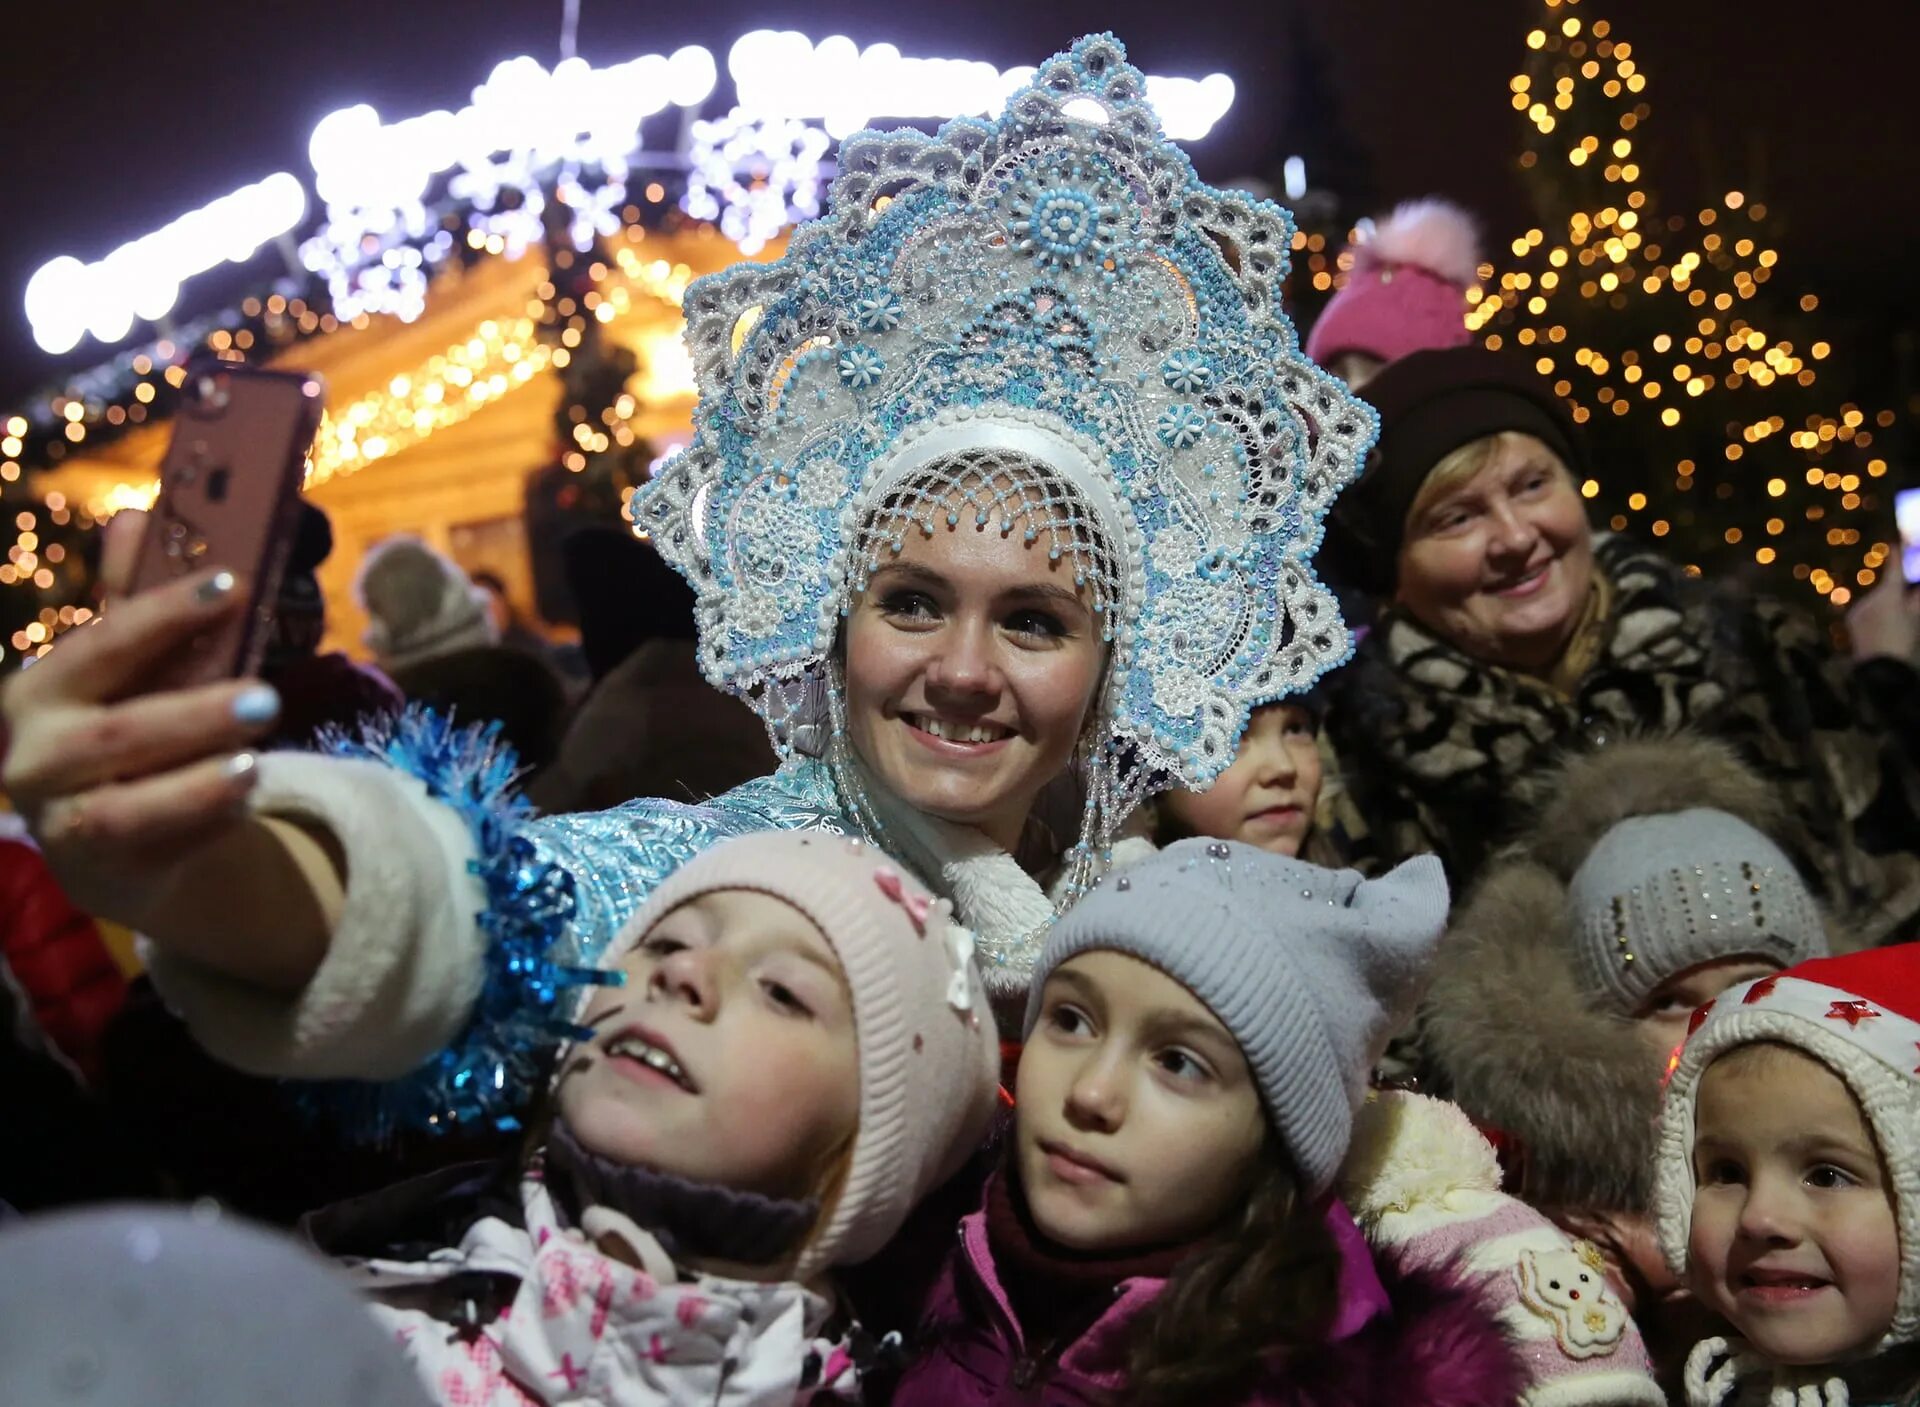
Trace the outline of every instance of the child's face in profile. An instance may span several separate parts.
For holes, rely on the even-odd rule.
[[[578,1141],[604,1157],[700,1181],[785,1199],[815,1195],[836,1154],[851,1143],[858,1119],[859,1077],[851,1002],[837,957],[814,925],[790,905],[760,893],[730,889],[703,895],[661,917],[624,961],[625,987],[601,989],[583,1019],[596,1035],[574,1051],[558,1092],[560,1109]]]
[[[1186,988],[1144,962],[1113,952],[1091,952],[1065,962],[1047,979],[1039,1021],[1023,1050],[1017,1075],[1017,1161],[1022,1190],[1036,1223],[1048,1237],[1074,1250],[1121,1250],[1190,1239],[1212,1227],[1243,1192],[1254,1161],[1266,1139],[1266,1120],[1252,1076],[1234,1038]]]
[[[1899,1239],[1891,1191],[1871,1133],[1847,1085],[1824,1065],[1788,1047],[1742,1046],[1709,1066],[1697,1090],[1693,1160],[1696,1182],[1689,1253],[1689,1281],[1703,1304],[1726,1318],[1762,1354],[1778,1363],[1806,1365],[1831,1363],[1872,1345],[1892,1323],[1899,1287]]]
[[[1694,966],[1659,983],[1632,1016],[1650,1046],[1665,1060],[1685,1039],[1692,1012],[1735,986],[1779,971],[1777,964],[1748,956],[1734,956]]]
[[[1161,802],[1172,818],[1192,833],[1240,841],[1289,857],[1298,855],[1312,824],[1322,779],[1322,764],[1313,717],[1299,705],[1277,704],[1254,711],[1233,762],[1205,792],[1173,790]]]

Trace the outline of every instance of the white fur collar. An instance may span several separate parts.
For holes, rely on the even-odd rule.
[[[1022,867],[1012,854],[975,828],[935,818],[901,801],[862,768],[856,784],[862,786],[881,833],[874,838],[895,858],[913,870],[932,890],[952,900],[957,920],[975,932],[983,977],[997,1010],[1014,1004],[1023,1016],[1030,979],[1052,920],[1057,917],[1060,883],[1051,891]],[[1136,862],[1155,849],[1149,841],[1131,836],[1114,844],[1113,868]],[[842,765],[859,768],[857,760],[848,755]]]

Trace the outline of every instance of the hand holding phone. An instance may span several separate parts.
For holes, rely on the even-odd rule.
[[[232,613],[156,667],[147,685],[157,691],[246,675],[257,666],[272,626],[272,610],[295,531],[306,457],[318,427],[323,400],[322,384],[312,375],[219,365],[190,375],[161,472],[161,486],[134,564],[129,589],[135,595],[212,565],[234,571],[249,592],[246,610]]]
[[[195,380],[176,425],[155,510],[108,524],[102,565],[108,600],[99,619],[62,635],[49,654],[9,677],[0,691],[0,721],[10,741],[0,768],[0,786],[24,818],[70,897],[86,911],[153,933],[168,896],[194,890],[181,879],[235,837],[257,775],[250,747],[271,725],[280,705],[273,688],[245,676],[264,641],[262,602],[272,602],[290,538],[305,455],[317,422],[321,390],[313,377],[222,368]],[[139,543],[131,555],[121,550],[138,517]]]

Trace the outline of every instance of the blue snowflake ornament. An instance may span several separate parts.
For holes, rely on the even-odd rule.
[[[847,386],[857,389],[867,389],[879,381],[885,369],[885,360],[878,352],[867,346],[855,345],[840,353],[836,363],[840,378]]]
[[[1018,250],[1031,255],[1042,268],[1063,271],[1077,269],[1087,262],[1104,267],[1114,251],[1116,231],[1123,226],[1123,214],[1110,198],[1106,182],[1091,168],[1074,163],[1034,172],[1021,184],[1010,204],[1009,234]]]
[[[1188,449],[1196,445],[1204,433],[1207,421],[1205,414],[1192,404],[1181,404],[1170,407],[1160,415],[1156,422],[1156,432],[1163,443],[1176,450]]]
[[[862,330],[872,333],[888,332],[899,326],[903,316],[903,307],[898,297],[889,290],[863,295],[854,305],[856,317]]]

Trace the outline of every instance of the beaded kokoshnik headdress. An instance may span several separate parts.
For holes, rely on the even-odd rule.
[[[828,215],[795,231],[784,257],[702,278],[686,294],[687,334],[700,390],[695,439],[635,498],[634,519],[697,591],[701,665],[709,680],[758,706],[783,749],[829,734],[837,782],[872,823],[839,729],[795,725],[838,687],[832,653],[841,618],[869,575],[914,532],[1013,530],[1071,567],[1112,649],[1083,754],[1086,815],[1069,859],[1069,898],[1091,880],[1126,814],[1163,786],[1204,786],[1231,761],[1250,709],[1308,686],[1351,648],[1335,605],[1310,568],[1328,503],[1354,477],[1375,433],[1373,414],[1304,356],[1278,301],[1293,224],[1279,206],[1202,185],[1185,155],[1167,141],[1118,40],[1097,34],[1044,64],[995,121],[954,119],[937,133],[864,131],[843,142]]]

